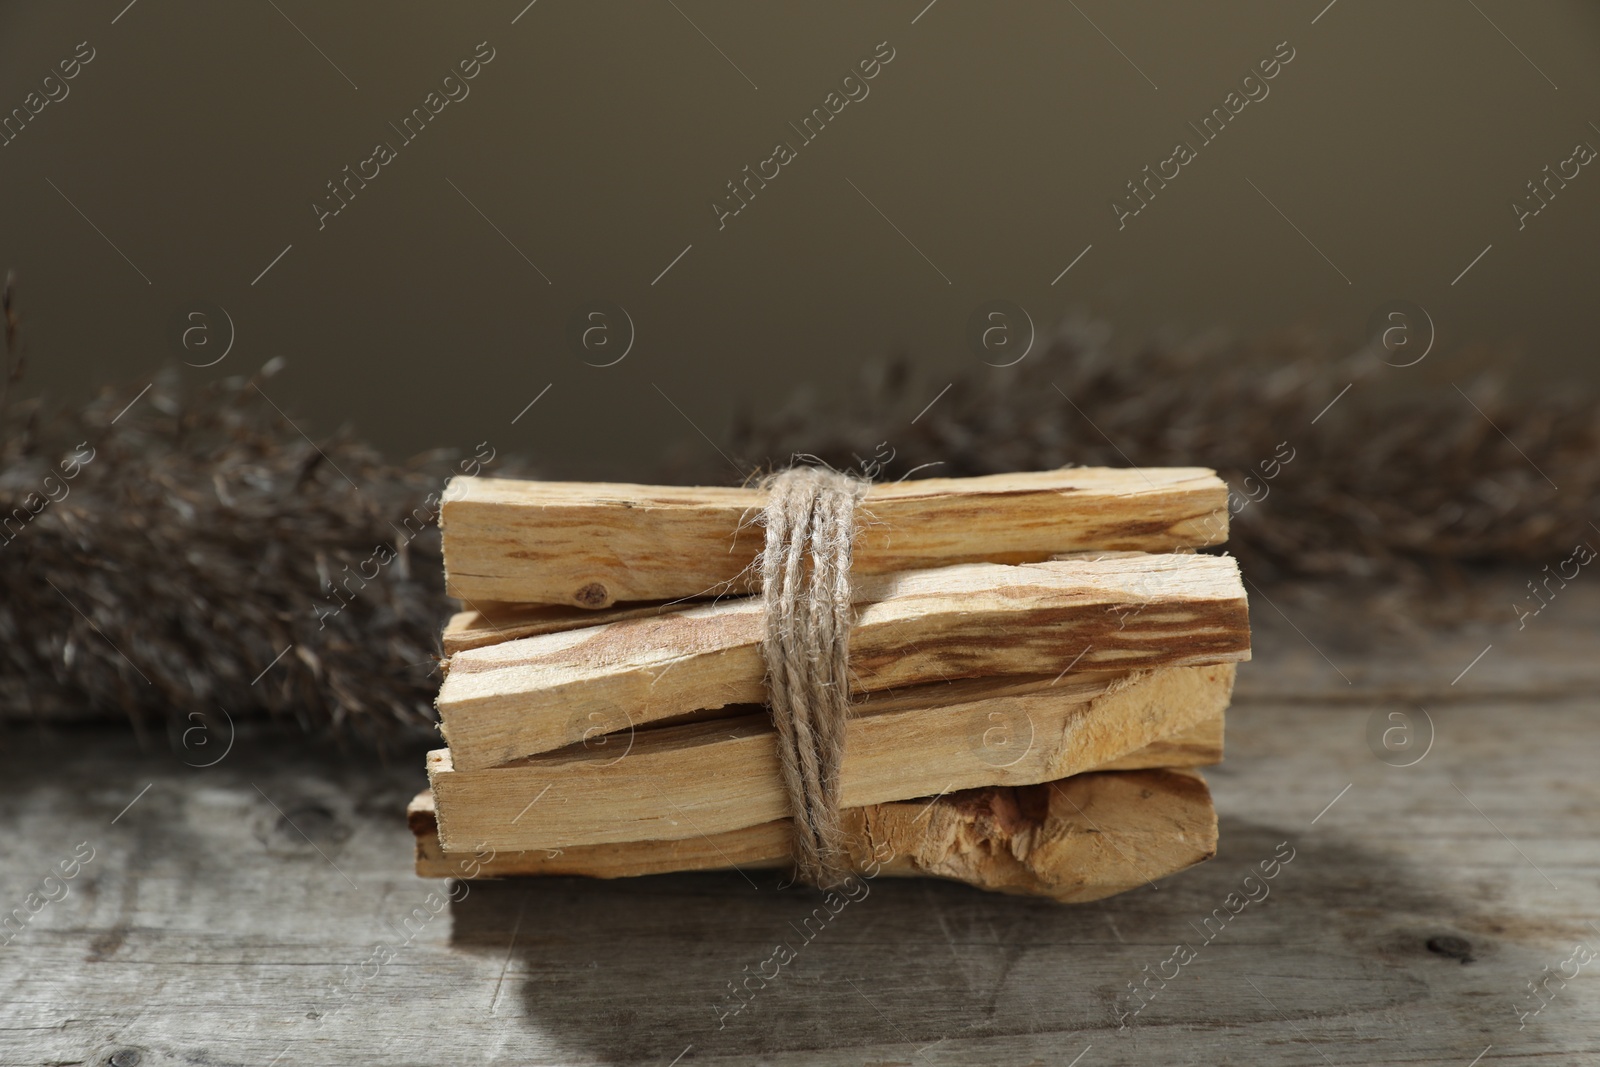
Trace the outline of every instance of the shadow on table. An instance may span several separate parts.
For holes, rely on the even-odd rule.
[[[774,872],[691,874],[607,881],[560,878],[477,883],[453,911],[453,946],[500,955],[517,929],[503,999],[520,994],[529,1025],[576,1056],[666,1064],[685,1050],[738,1057],[790,1051],[905,1044],[919,1048],[971,1039],[1037,1035],[1014,1049],[1054,1048],[1074,1055],[1086,1043],[1130,1038],[1138,1026],[1205,1027],[1403,1009],[1427,996],[1434,1021],[1458,1029],[1468,1059],[1513,1018],[1510,1007],[1537,954],[1482,933],[1505,928],[1471,902],[1443,898],[1424,873],[1328,837],[1295,840],[1271,826],[1223,818],[1220,854],[1207,864],[1121,896],[1081,906],[1004,896],[933,880],[878,879],[867,896],[830,915],[817,893],[783,885]],[[1293,848],[1291,860],[1244,905],[1245,876]],[[1181,942],[1195,953],[1186,963],[1169,962]]]

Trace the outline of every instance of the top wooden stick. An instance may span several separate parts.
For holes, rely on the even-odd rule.
[[[603,608],[620,601],[661,601],[749,590],[756,585],[752,566],[765,535],[756,522],[767,496],[755,488],[672,488],[623,484],[546,482],[467,477],[454,479],[445,490],[441,521],[448,593],[465,601],[498,601]],[[876,484],[864,496],[852,570],[863,575],[975,562],[1018,563],[1043,561],[1062,553],[1096,550],[1165,551],[1223,543],[1228,535],[1227,487],[1213,472],[1202,468],[1070,468],[1054,471]]]

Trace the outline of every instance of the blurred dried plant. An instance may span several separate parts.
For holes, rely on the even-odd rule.
[[[116,713],[170,727],[190,712],[275,713],[309,726],[351,726],[368,733],[430,722],[437,633],[446,612],[436,527],[408,541],[396,527],[452,472],[447,455],[432,455],[407,465],[388,464],[370,448],[341,434],[316,443],[303,438],[256,390],[277,368],[271,363],[258,375],[182,391],[176,371],[165,373],[140,397],[136,388],[107,392],[77,412],[46,412],[36,399],[7,403],[0,461],[0,704],[8,718],[58,721]],[[323,625],[314,606],[333,600],[326,580],[370,557],[378,544],[398,545],[398,558]]]
[[[1004,374],[982,366],[963,376],[927,411],[918,415],[948,379],[920,380],[908,359],[883,360],[868,367],[852,403],[830,407],[803,395],[775,414],[740,419],[729,451],[753,464],[782,464],[794,453],[811,453],[840,468],[877,465],[889,446],[894,457],[880,478],[962,476],[1075,465],[1138,466],[1189,465],[1215,468],[1237,493],[1228,548],[1257,582],[1288,577],[1350,577],[1438,583],[1461,563],[1548,562],[1569,554],[1575,541],[1597,533],[1588,523],[1600,518],[1600,403],[1581,391],[1514,400],[1490,377],[1425,387],[1365,349],[1341,356],[1313,337],[1243,344],[1216,339],[1147,347],[1131,356],[1115,353],[1103,325],[1071,321],[1047,346]],[[1266,479],[1262,472],[1286,444],[1295,456]]]
[[[176,371],[160,375],[148,391],[109,390],[77,412],[49,411],[7,389],[0,414],[0,554],[0,708],[6,718],[66,719],[118,713],[171,728],[190,713],[273,714],[315,728],[333,725],[378,738],[431,724],[439,630],[448,614],[436,528],[411,538],[401,527],[455,471],[453,454],[433,453],[396,465],[343,432],[312,443],[261,392],[277,361],[256,375],[184,389]],[[919,381],[908,359],[882,360],[869,368],[853,401],[841,408],[798,397],[777,413],[740,418],[730,449],[754,470],[811,453],[841,468],[865,467],[877,477],[971,475],[1067,464],[1214,466],[1252,501],[1236,515],[1230,545],[1254,580],[1312,576],[1396,578],[1430,590],[1457,564],[1548,560],[1564,556],[1595,520],[1600,476],[1600,409],[1589,396],[1514,401],[1481,382],[1400,396],[1379,375],[1396,373],[1365,352],[1337,358],[1312,343],[1154,345],[1129,358],[1114,355],[1104,328],[1076,323],[1006,374],[978,367],[919,416],[942,383]],[[398,554],[335,615],[318,616],[335,580],[383,545]],[[688,461],[637,474],[639,480],[727,482],[727,467]],[[8,387],[21,363],[10,283],[5,296]],[[1295,458],[1263,482],[1261,469],[1287,443]]]

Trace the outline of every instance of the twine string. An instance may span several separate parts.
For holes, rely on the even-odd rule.
[[[850,574],[857,505],[868,485],[861,480],[823,468],[795,467],[768,480],[769,498],[762,517],[766,532],[761,568],[764,621],[762,652],[766,664],[768,700],[777,733],[780,764],[794,826],[794,856],[800,880],[825,889],[850,874],[848,850],[839,824],[839,775],[849,703],[848,642],[854,619],[850,591]]]

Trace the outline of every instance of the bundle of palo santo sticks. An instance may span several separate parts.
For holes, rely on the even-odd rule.
[[[849,708],[837,778],[838,816],[855,870],[957,879],[982,888],[1082,902],[1138,886],[1209,858],[1216,849],[1216,813],[1198,767],[1219,761],[1236,662],[1250,658],[1246,597],[1233,559],[1194,551],[1227,538],[1227,487],[1209,469],[1069,470],[871,485],[860,499],[849,584]],[[477,477],[453,481],[441,510],[448,589],[465,607],[445,629],[446,672],[437,703],[447,748],[428,754],[429,788],[409,805],[421,876],[586,875],[600,877],[791,865],[791,810],[766,699],[760,576],[765,489],[526,482]]]

